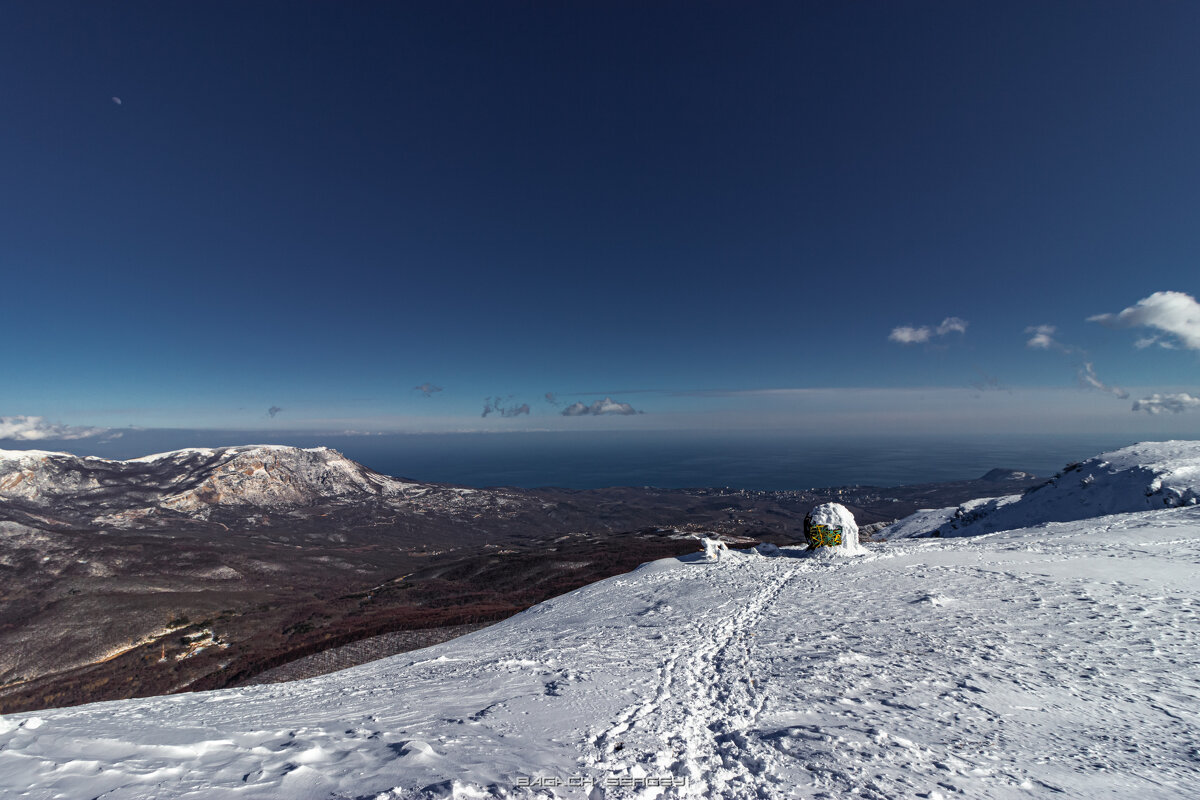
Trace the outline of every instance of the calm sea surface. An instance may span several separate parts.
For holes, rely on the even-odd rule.
[[[588,432],[485,434],[413,434],[374,436],[333,436],[296,433],[168,431],[134,431],[109,442],[36,443],[39,447],[113,458],[128,458],[185,447],[211,447],[241,444],[281,444],[307,447],[327,445],[381,473],[419,480],[477,486],[596,488],[605,486],[718,487],[779,490],[858,484],[884,486],[976,478],[993,468],[1017,469],[1048,477],[1067,464],[1138,441],[1134,437],[1118,435],[1020,435],[939,437],[823,437],[784,435],[664,432],[660,433]]]
[[[660,434],[545,434],[460,434],[346,438],[327,443],[379,472],[424,480],[482,486],[594,488],[608,486],[706,487],[713,486],[774,490],[857,484],[884,486],[975,478],[996,467],[1022,470],[1049,477],[1068,463],[1133,443],[1135,439],[1116,436],[1006,436],[959,438],[838,438]]]

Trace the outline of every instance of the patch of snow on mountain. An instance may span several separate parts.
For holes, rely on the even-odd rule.
[[[329,503],[383,503],[398,510],[457,509],[457,514],[481,506],[510,504],[503,493],[417,484],[380,475],[327,447],[300,449],[272,444],[215,448],[191,448],[122,461],[39,451],[0,451],[0,501],[20,501],[28,508],[55,509],[92,509],[95,523],[127,527],[162,511],[204,520],[217,508],[293,509]],[[423,509],[412,509],[418,501]]]
[[[976,519],[980,515],[1019,501],[1023,495],[1010,495],[996,498],[982,498],[968,501],[958,506],[953,506],[937,509],[923,509],[888,526],[877,533],[878,538],[886,540],[919,537],[933,535],[943,535],[942,530],[964,519]]]
[[[168,459],[178,459],[190,456],[212,457],[217,454],[218,450],[211,448],[181,448],[181,449],[148,455],[131,459],[128,459],[126,463],[151,463]]]
[[[1053,522],[1080,520],[1112,514],[1191,506],[1200,502],[1200,441],[1169,441],[1141,443],[1097,456],[1069,466],[1047,483],[1023,494],[972,501],[954,508],[920,512],[885,529],[879,536],[889,539],[936,534],[942,536],[971,536]]]
[[[56,451],[46,451],[33,449],[25,450],[12,450],[0,449],[0,463],[11,461],[20,461],[24,459],[36,460],[44,458],[48,456],[65,456],[73,458],[76,457],[68,453]]]

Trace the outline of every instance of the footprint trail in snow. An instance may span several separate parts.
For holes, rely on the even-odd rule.
[[[0,717],[0,795],[6,798],[101,797],[112,800],[223,796],[336,800],[460,797],[701,798],[1080,798],[1190,798],[1200,795],[1200,611],[1200,507],[1111,516],[955,540],[908,540],[873,546],[863,557],[830,560],[732,550],[718,562],[667,559],[554,599],[492,627],[441,645],[307,681],[103,704]]]

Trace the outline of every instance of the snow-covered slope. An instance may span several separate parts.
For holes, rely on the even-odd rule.
[[[156,515],[171,514],[207,520],[214,511],[236,512],[289,510],[329,504],[353,505],[382,504],[397,510],[431,510],[465,513],[519,502],[505,493],[408,482],[377,473],[327,447],[303,448],[266,445],[215,448],[191,448],[122,461],[41,451],[0,451],[0,503],[90,519],[96,524],[117,527],[139,524]]]
[[[164,506],[190,509],[217,504],[273,505],[303,503],[323,494],[364,498],[381,495],[397,482],[369,470],[328,448],[305,449],[277,446],[261,445],[209,449],[193,448],[122,461],[38,451],[0,451],[0,498],[50,502],[66,497],[74,501],[90,495],[104,496],[116,489],[126,491],[135,486],[143,495]]]
[[[623,797],[665,795],[722,798],[1191,798],[1200,793],[1200,587],[1200,507],[1125,514],[967,539],[924,539],[874,545],[860,558],[820,559],[787,550],[776,557],[734,550],[717,561],[669,559],[582,589],[460,640],[308,681],[0,717],[0,796],[16,798],[171,798]]]
[[[1057,521],[1081,520],[1103,515],[1196,505],[1200,500],[1200,441],[1170,441],[1141,443],[1094,457],[1068,467],[1044,485],[1024,494],[973,501],[958,507],[922,512],[899,522],[883,531],[880,538],[892,539],[935,534],[942,536],[969,536]]]
[[[1200,795],[1200,509],[1195,503],[1200,444],[1175,442],[1125,448],[1072,467],[1035,493],[971,505],[961,517],[979,513],[961,532],[985,533],[1007,518],[1035,526],[967,538],[897,540],[867,546],[865,555],[838,559],[769,548],[661,561],[562,596],[466,638],[308,681],[111,703],[0,717],[0,796],[8,798],[318,798],[499,797],[916,798],[1190,798]],[[909,527],[935,521],[941,512],[927,512]]]

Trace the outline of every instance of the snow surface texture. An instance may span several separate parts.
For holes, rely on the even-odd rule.
[[[1200,786],[1200,507],[1165,507],[959,539],[912,539],[869,545],[861,558],[822,558],[798,549],[727,551],[715,562],[702,555],[659,561],[542,604],[504,622],[457,640],[307,681],[111,703],[0,717],[0,796],[18,798],[370,798],[497,797],[916,798],[1194,798]],[[1176,443],[1145,454],[1163,464]]]
[[[1196,505],[1200,498],[1200,443],[1191,440],[1138,444],[1097,456],[1069,467],[1045,484],[1023,494],[973,501],[958,507],[920,512],[891,526],[880,533],[881,538],[891,539],[933,535],[948,536],[969,536],[1053,522],[1080,520],[1111,514]]]
[[[850,556],[863,554],[865,550],[859,545],[859,529],[852,513],[844,506],[838,503],[827,503],[815,507],[807,517],[806,524],[825,525],[835,528],[841,528],[842,533],[840,545],[817,548],[816,552],[823,556]]]
[[[1200,594],[1194,574],[1200,558],[1200,507],[1126,515],[970,539],[914,540],[874,546],[858,559],[805,558],[794,549],[772,558],[753,551],[729,551],[720,561],[668,560],[586,587],[465,638],[308,681],[111,703],[0,718],[0,797],[136,798],[201,797],[287,798],[526,797],[613,797],[808,798],[1191,798],[1200,793]]]

